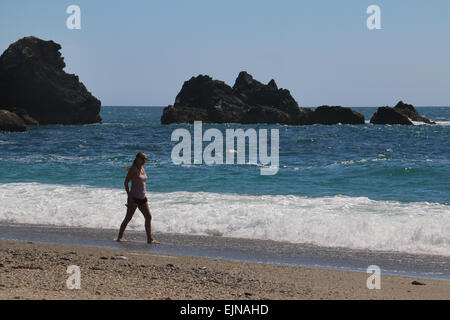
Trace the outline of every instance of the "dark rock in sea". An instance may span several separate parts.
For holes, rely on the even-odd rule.
[[[313,110],[306,108],[300,108],[288,90],[278,88],[273,79],[266,85],[254,80],[252,76],[243,70],[239,75],[233,88],[222,81],[214,80],[210,77],[205,75],[200,75],[185,82],[175,101],[174,105],[166,107],[161,118],[161,124],[182,123],[191,123],[195,121],[202,121],[206,123],[242,123],[246,124],[263,123],[296,124],[309,124],[309,116]]]
[[[407,125],[413,125],[413,124],[409,119],[408,117],[399,112],[393,108],[389,107],[385,106],[387,107],[380,107],[371,118],[370,123],[375,124],[389,124],[396,125],[394,124]]]
[[[237,78],[232,88],[222,81],[214,80],[210,77],[205,75],[200,75],[185,82],[175,101],[174,105],[166,107],[161,118],[161,124],[182,123],[191,123],[195,121],[201,121],[207,123],[231,123],[254,124],[260,123],[273,124],[301,125],[320,124],[365,124],[363,115],[348,108],[340,107],[321,106],[315,110],[300,107],[288,90],[279,88],[273,79],[266,85],[256,80],[247,72],[242,71]]]
[[[222,81],[214,80],[210,77],[205,75],[200,75],[197,77],[193,77],[184,83],[182,88],[176,98],[174,106],[169,106],[165,108],[161,119],[162,124],[179,123],[191,123],[195,120],[212,123],[239,122],[232,120],[240,119],[245,105],[242,100],[234,94],[233,89]]]
[[[402,101],[401,101],[393,108],[398,112],[399,112],[413,121],[423,122],[429,124],[436,124],[436,123],[424,117],[419,115],[419,114],[414,107],[410,104],[406,104]]]
[[[336,124],[365,124],[365,119],[363,115],[349,108],[338,106],[320,106],[314,110],[314,112],[310,115],[312,123],[319,124],[331,125]]]
[[[23,132],[27,130],[26,125],[22,118],[21,118],[16,114],[7,110],[0,110],[0,131],[19,132]]]
[[[84,124],[101,122],[100,113],[101,102],[93,96],[79,80],[78,76],[66,73],[64,60],[59,51],[62,46],[52,41],[45,41],[32,36],[23,38],[10,45],[0,58],[0,105],[5,105],[17,110],[21,110],[18,114],[30,124],[38,122],[42,124]]]
[[[299,124],[304,121],[305,125],[309,121],[307,118],[310,112],[302,109],[291,95],[288,89],[279,89],[273,79],[266,85],[254,79],[251,75],[244,71],[242,71],[237,78],[233,87],[234,91],[246,105],[251,108],[244,113],[242,123],[269,123],[292,124]]]

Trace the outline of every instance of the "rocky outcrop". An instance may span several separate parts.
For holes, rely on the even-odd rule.
[[[233,122],[233,120],[241,118],[245,104],[239,97],[235,95],[233,89],[222,81],[214,80],[210,77],[205,75],[200,75],[197,77],[193,77],[184,83],[182,88],[175,100],[175,104],[164,109],[161,121],[164,124],[177,123],[191,123],[195,120],[214,123],[220,123]]]
[[[252,76],[244,71],[239,74],[233,87],[231,87],[222,81],[214,80],[210,77],[205,75],[200,75],[185,82],[173,105],[165,108],[161,120],[162,124],[179,123],[191,123],[195,120],[211,123],[242,123],[246,124],[257,123],[268,123],[291,124],[306,123],[308,114],[312,112],[310,109],[300,108],[287,89],[279,89],[273,79],[266,85],[254,80]]]
[[[0,110],[0,131],[19,132],[27,131],[26,130],[26,125],[24,121],[16,114],[7,110],[1,109]]]
[[[394,108],[396,111],[402,114],[410,119],[410,120],[419,122],[423,122],[429,124],[436,124],[436,123],[424,117],[419,115],[419,114],[413,106],[414,105],[403,103],[405,102],[401,101],[397,103],[397,104]]]
[[[410,125],[414,125],[412,121],[423,122],[429,124],[436,124],[436,123],[426,118],[419,115],[419,114],[413,106],[409,104],[405,104],[402,100],[393,108],[387,106],[378,108],[377,112],[371,117],[370,123],[375,124],[393,124]]]
[[[242,123],[268,123],[291,124],[307,123],[309,114],[311,113],[309,109],[300,108],[298,104],[287,89],[279,89],[277,85],[273,79],[266,85],[254,79],[251,75],[244,71],[242,71],[237,78],[233,87],[234,93],[250,108],[244,114]]]
[[[383,124],[383,125],[387,124],[396,125],[394,124],[407,125],[413,125],[413,124],[409,118],[396,110],[396,109],[387,106],[385,107],[380,107],[371,118],[370,123],[375,124]]]
[[[0,58],[0,105],[5,105],[12,109],[20,110],[19,115],[31,123],[50,124],[84,124],[102,122],[99,115],[101,102],[93,96],[79,80],[78,76],[64,72],[65,65],[64,60],[59,51],[62,46],[52,41],[46,41],[33,37],[25,37],[10,45]]]
[[[254,124],[259,123],[297,125],[307,125],[316,123],[333,124],[341,123],[346,124],[364,123],[364,117],[348,108],[323,106],[318,108],[314,111],[309,108],[301,108],[287,89],[279,89],[273,78],[267,85],[255,80],[248,72],[242,71],[237,78],[232,88],[222,81],[214,80],[210,77],[205,75],[200,75],[185,82],[173,105],[166,107],[161,118],[162,124],[181,123],[191,123],[196,120],[208,123],[233,123]]]
[[[310,116],[311,122],[315,124],[323,124],[327,125],[340,124],[365,124],[365,119],[363,115],[349,108],[338,106],[321,106],[316,108]]]

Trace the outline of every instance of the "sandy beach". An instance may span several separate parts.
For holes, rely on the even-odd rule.
[[[446,281],[381,275],[381,290],[369,290],[366,286],[368,274],[356,272],[316,269],[271,264],[240,262],[215,259],[107,249],[101,248],[43,244],[27,242],[0,241],[0,299],[173,299],[252,299],[404,299],[450,299],[450,281]],[[77,265],[81,272],[81,289],[69,290],[66,285],[66,281],[71,275],[67,273],[67,266]],[[412,281],[418,281],[426,285],[413,285]]]

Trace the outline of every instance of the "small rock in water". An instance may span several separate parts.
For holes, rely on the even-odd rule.
[[[198,269],[205,270],[208,268],[203,266],[202,267],[198,267],[200,268]]]
[[[174,268],[174,265],[172,264],[167,264],[166,266],[170,268]]]
[[[414,281],[410,284],[415,285],[425,285],[427,284],[418,281]]]

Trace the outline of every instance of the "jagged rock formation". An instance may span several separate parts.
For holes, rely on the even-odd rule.
[[[429,124],[436,124],[436,123],[424,117],[419,115],[419,114],[414,107],[410,104],[406,104],[402,101],[401,101],[397,103],[397,105],[393,108],[397,111],[406,116],[411,120],[414,121],[423,122]]]
[[[387,106],[385,107],[378,108],[377,112],[371,117],[370,123],[375,124],[393,124],[410,125],[414,125],[412,121],[423,122],[429,124],[436,124],[436,123],[426,118],[419,115],[419,114],[413,106],[409,104],[405,104],[402,100],[393,108]]]
[[[0,105],[8,106],[10,110],[18,111],[19,115],[29,123],[52,124],[84,124],[102,122],[99,115],[101,102],[93,96],[79,80],[78,76],[64,72],[65,64],[60,52],[61,46],[53,41],[45,41],[32,36],[23,38],[10,45],[0,58]]]
[[[161,124],[182,123],[191,123],[196,120],[208,123],[234,123],[253,124],[257,123],[299,125],[305,125],[319,123],[335,124],[340,123],[364,123],[364,116],[347,108],[323,106],[314,111],[309,108],[301,108],[287,89],[279,89],[273,78],[267,85],[255,80],[248,72],[242,71],[237,78],[233,87],[229,86],[222,81],[214,80],[210,77],[205,75],[200,75],[185,82],[181,90],[177,96],[174,104],[165,108],[161,120]]]
[[[385,107],[380,107],[371,118],[370,123],[375,124],[389,124],[394,125],[392,124],[409,125],[413,125],[413,124],[409,119],[409,118],[404,115],[393,108],[387,106]]]

